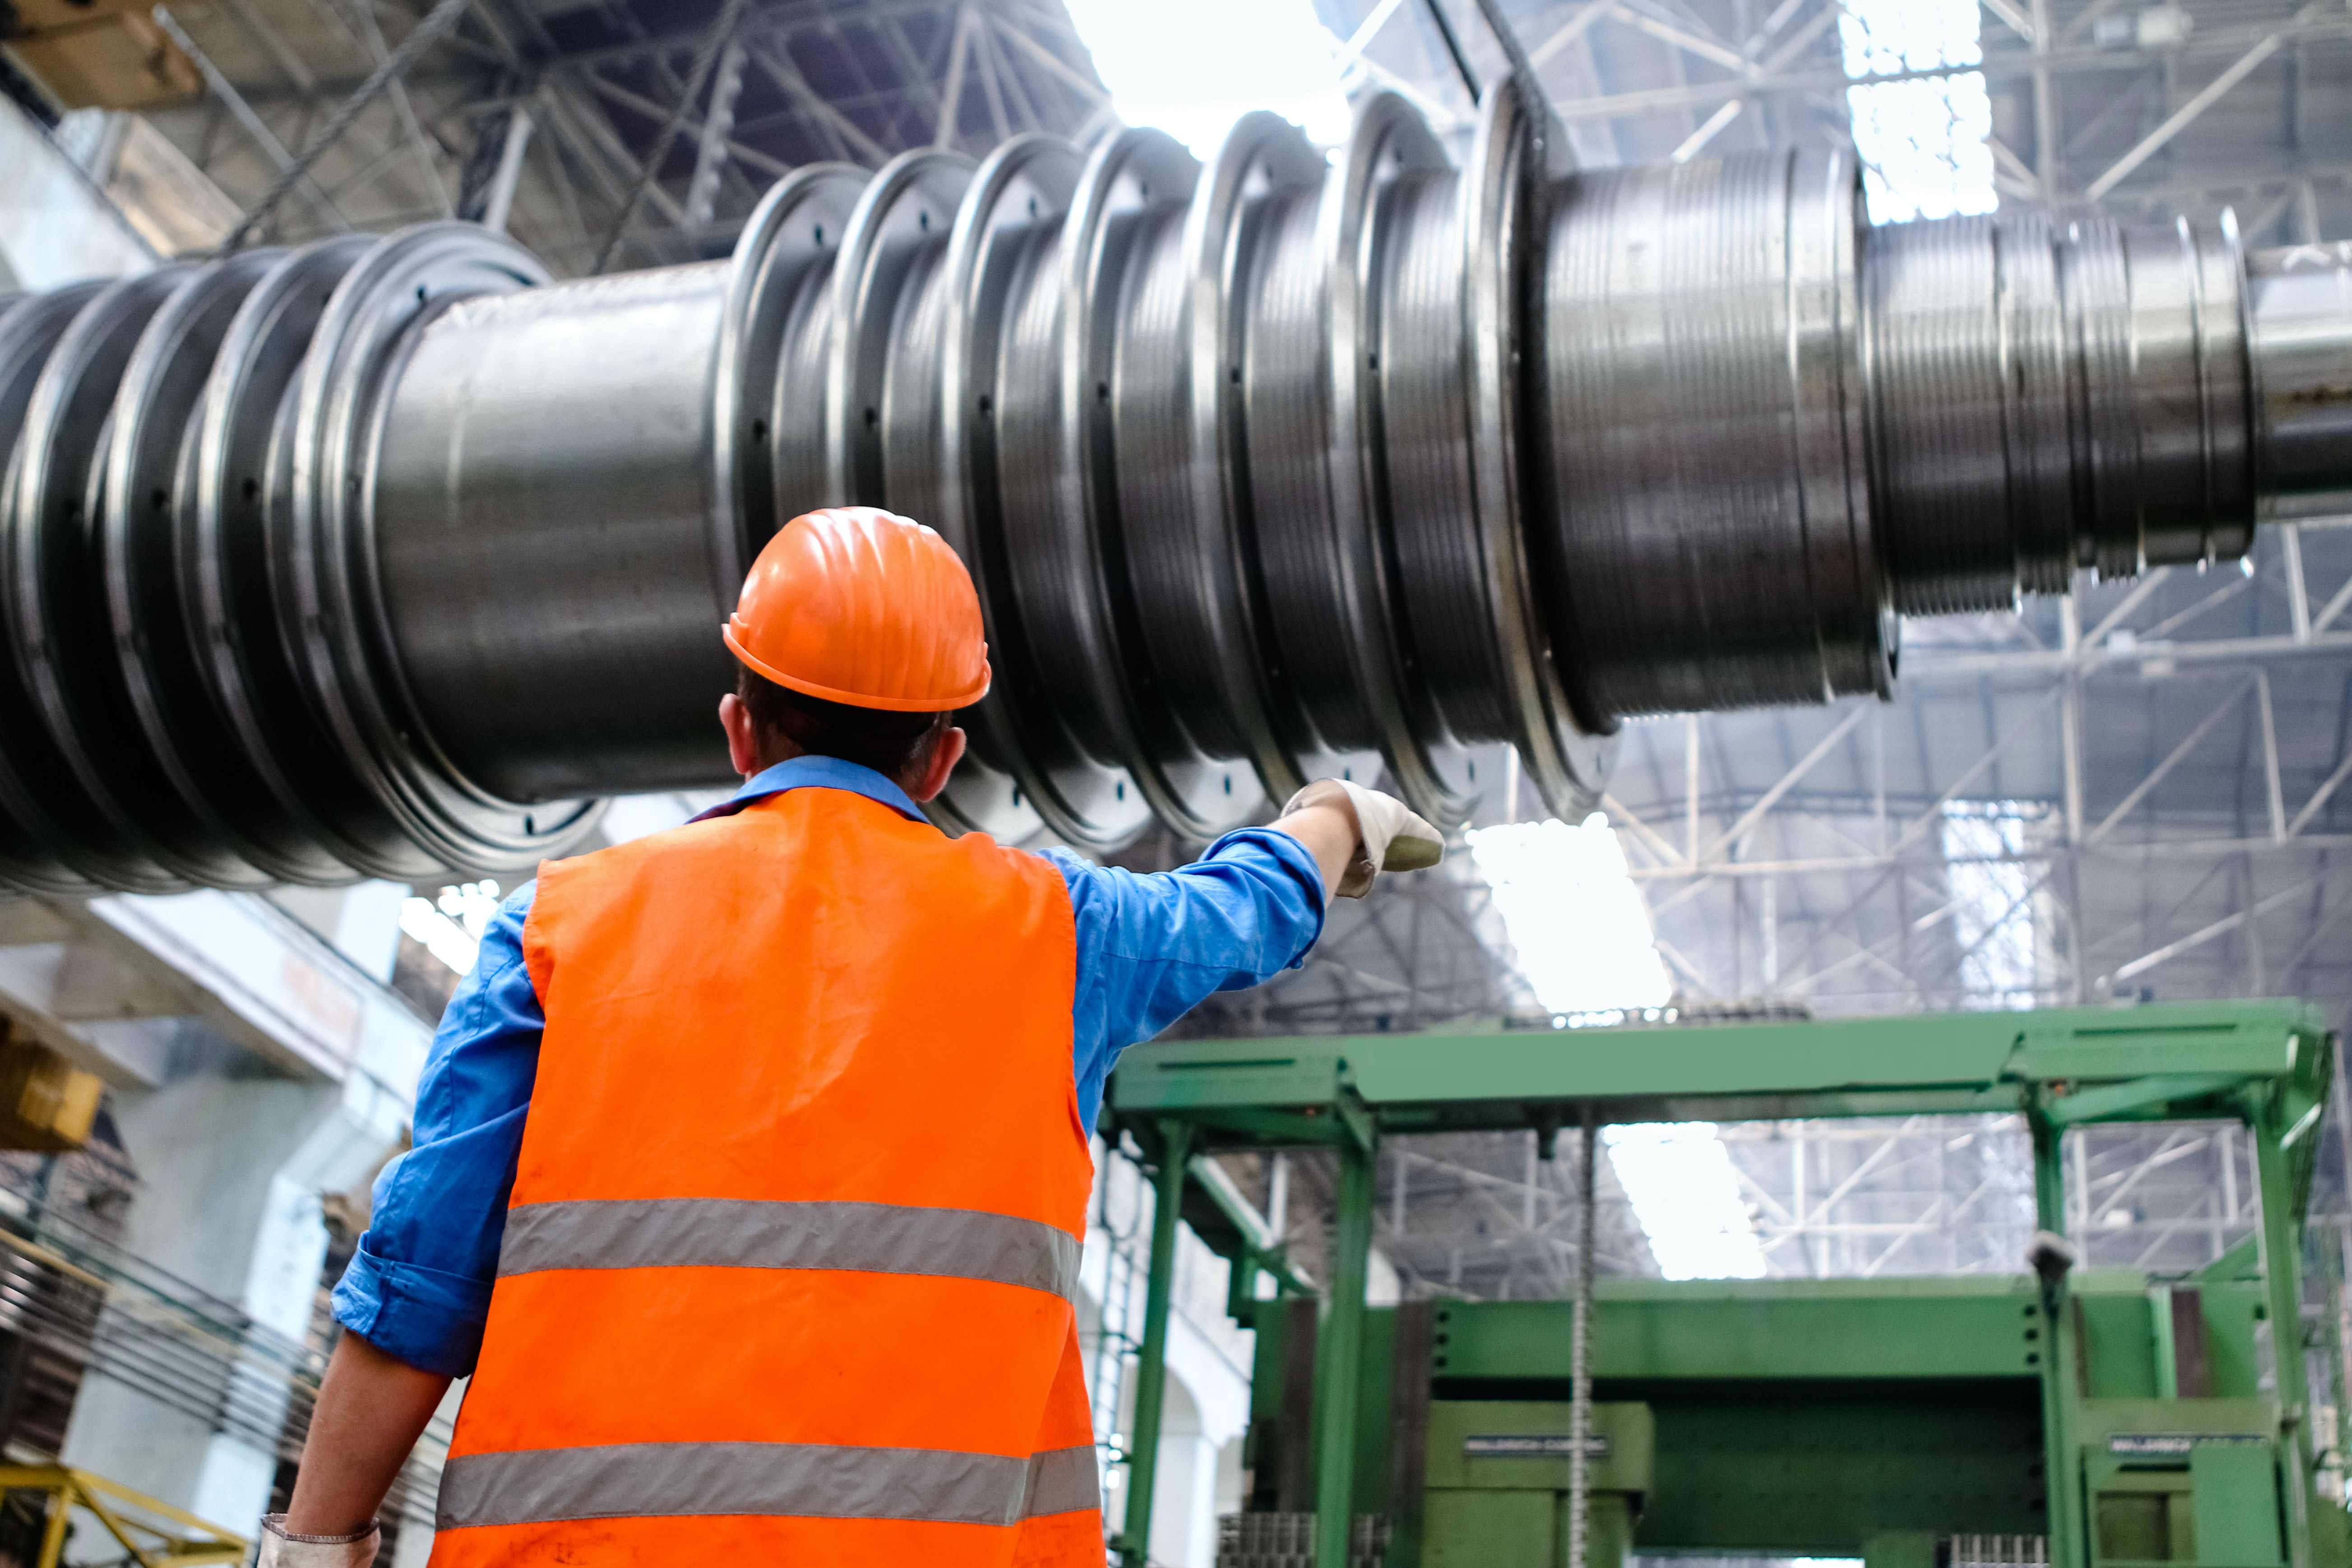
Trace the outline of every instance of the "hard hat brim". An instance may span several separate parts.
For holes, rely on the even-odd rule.
[[[887,698],[828,687],[780,670],[751,653],[737,629],[738,616],[722,624],[722,637],[734,657],[748,668],[772,682],[807,696],[848,706],[891,711],[923,712],[950,711],[971,706],[986,695],[992,683],[992,670],[983,658],[980,682],[969,690],[946,697]]]

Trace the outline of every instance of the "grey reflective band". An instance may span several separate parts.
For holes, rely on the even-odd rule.
[[[436,1528],[442,1530],[632,1517],[766,1516],[906,1521],[1012,1527],[1027,1519],[1099,1508],[1096,1449],[1089,1445],[1016,1458],[940,1450],[814,1445],[712,1442],[639,1444],[473,1454],[449,1458],[442,1473]]]
[[[1094,1446],[1087,1445],[1035,1454],[1029,1458],[1024,1517],[1040,1517],[1100,1508],[1098,1456]]]
[[[841,1201],[787,1202],[695,1198],[646,1200],[582,1200],[525,1205],[509,1211],[499,1265],[500,1278],[555,1269],[687,1267],[822,1269],[961,1278],[1029,1288],[1075,1300],[1081,1253],[1079,1241],[1054,1225],[992,1213]]]

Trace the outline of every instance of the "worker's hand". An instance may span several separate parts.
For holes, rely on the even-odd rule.
[[[378,1525],[372,1521],[366,1531],[352,1535],[329,1536],[289,1534],[284,1528],[285,1514],[273,1514],[263,1517],[260,1552],[255,1568],[370,1568],[376,1559],[381,1534]]]
[[[1356,821],[1359,837],[1355,850],[1342,874],[1336,890],[1339,896],[1360,899],[1369,892],[1379,872],[1417,870],[1437,865],[1444,853],[1444,834],[1392,796],[1340,780],[1318,780],[1293,796],[1284,808],[1284,816],[1319,805],[1343,805]]]

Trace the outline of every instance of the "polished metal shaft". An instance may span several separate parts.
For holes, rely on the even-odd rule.
[[[1270,114],[1245,118],[1207,168],[1157,132],[1123,132],[1092,151],[1026,135],[986,160],[910,153],[877,173],[814,165],[773,188],[729,261],[554,284],[519,246],[462,224],[243,255],[0,304],[0,883],[59,893],[509,870],[580,841],[605,794],[720,782],[712,707],[732,673],[717,632],[756,545],[799,510],[856,500],[922,518],[961,551],[981,586],[996,687],[966,716],[974,758],[936,810],[948,826],[1111,847],[1158,818],[1195,840],[1252,818],[1314,774],[1387,775],[1426,816],[1463,821],[1481,792],[1473,747],[1508,742],[1554,811],[1579,813],[1599,795],[1622,717],[1890,691],[1899,615],[1991,608],[2074,579],[2243,552],[2259,517],[2352,510],[2352,253],[2314,247],[2242,261],[2229,225],[2137,229],[2026,214],[1870,228],[1838,157],[1782,153],[1580,174],[1549,166],[1541,112],[1508,83],[1487,97],[1468,161],[1457,168],[1402,100],[1374,96],[1330,157]]]

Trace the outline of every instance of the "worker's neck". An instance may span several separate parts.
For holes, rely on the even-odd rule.
[[[753,777],[782,763],[812,754],[781,731],[762,731],[753,770],[744,776]],[[885,773],[896,784],[911,793],[918,787],[902,775]]]
[[[754,776],[782,763],[809,754],[787,735],[779,731],[765,730],[761,732],[759,748],[755,757],[756,766],[748,776]]]

